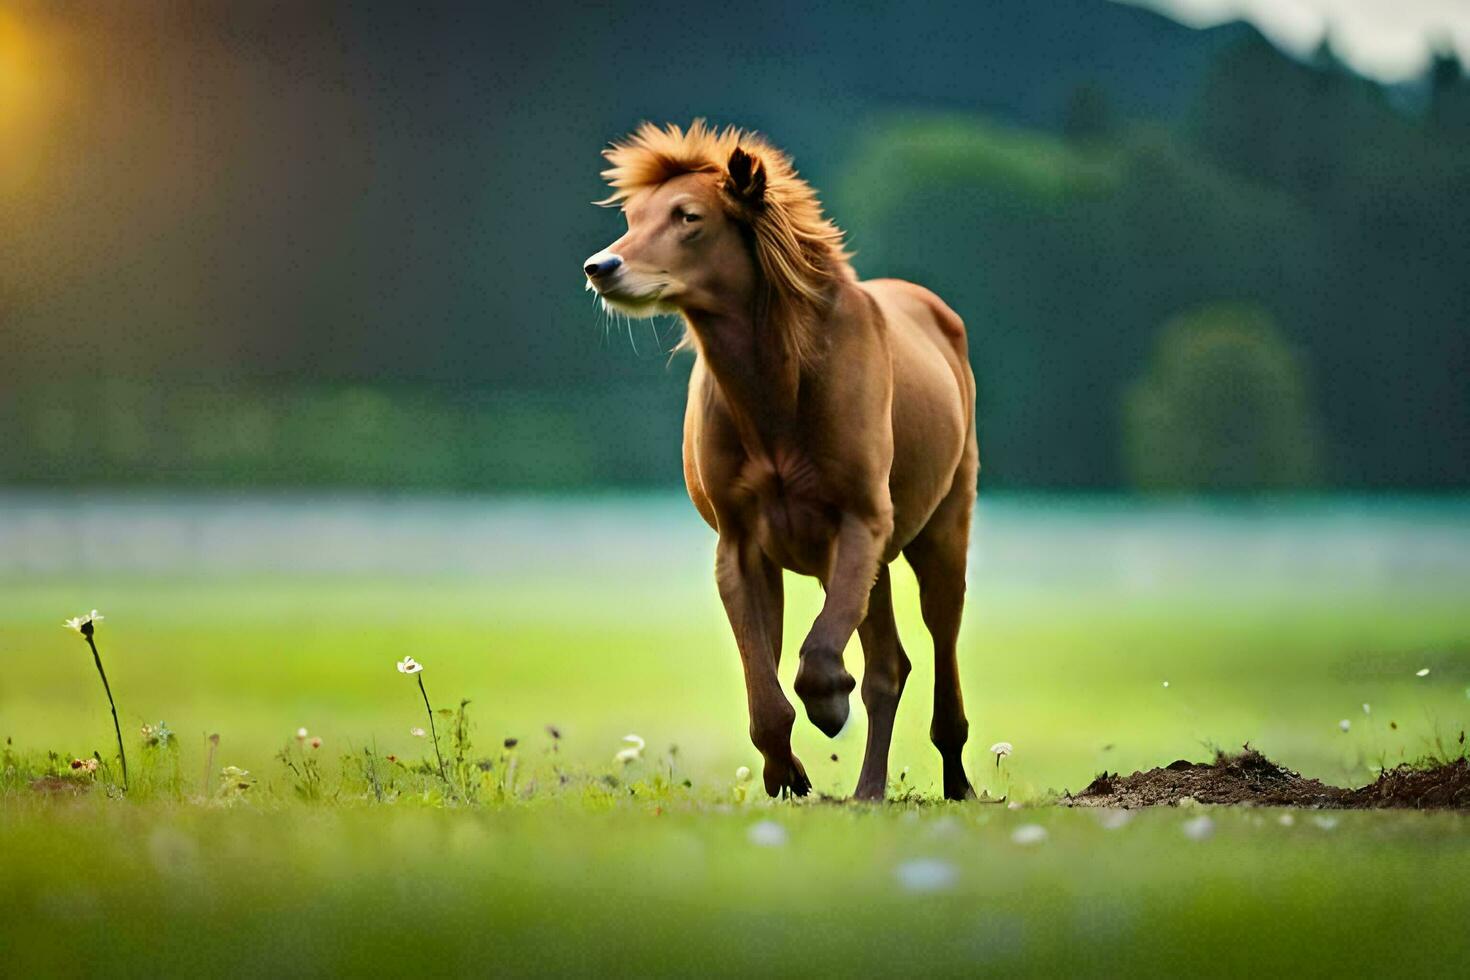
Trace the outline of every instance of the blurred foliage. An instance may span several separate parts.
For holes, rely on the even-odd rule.
[[[906,277],[932,287],[967,320],[980,391],[977,410],[987,485],[1014,488],[1125,488],[1131,481],[1124,395],[1146,365],[1162,323],[1207,305],[1238,304],[1265,312],[1314,384],[1320,418],[1314,469],[1325,487],[1441,489],[1470,487],[1470,85],[1456,59],[1442,55],[1419,82],[1387,89],[1354,76],[1327,50],[1293,61],[1245,25],[1197,32],[1123,5],[1061,0],[1044,15],[1019,2],[951,10],[944,38],[901,5],[878,5],[835,50],[818,14],[754,23],[749,48],[662,43],[661,71],[627,74],[620,37],[650,45],[646,24],[592,12],[556,26],[556,45],[484,55],[487,12],[418,19],[390,5],[361,7],[362,49],[343,47],[334,23],[181,26],[160,15],[160,72],[136,98],[171,109],[138,134],[138,167],[95,166],[124,152],[106,141],[55,152],[57,197],[26,197],[27,210],[0,211],[0,237],[15,237],[17,262],[0,265],[0,480],[544,488],[679,481],[680,374],[670,378],[647,323],[628,329],[636,357],[596,342],[602,318],[579,287],[578,261],[619,233],[621,218],[585,205],[598,194],[596,146],[644,117],[684,121],[696,113],[761,129],[792,152],[850,238],[861,275]],[[197,158],[161,152],[158,135],[204,124]],[[761,48],[772,34],[821,58],[769,59]],[[235,125],[256,111],[291,125]],[[906,70],[872,73],[878,54]]]
[[[1295,489],[1312,486],[1318,478],[1318,426],[1301,367],[1269,317],[1256,309],[1216,306],[1183,315],[1165,326],[1146,376],[1127,391],[1124,425],[1128,468],[1132,483],[1146,489],[1189,491],[1216,489],[1239,491]]]
[[[640,485],[679,464],[682,387],[674,378],[659,388],[612,385],[558,393],[542,390],[412,384],[306,384],[285,382],[177,383],[112,379],[89,385],[28,385],[0,396],[0,479],[14,483],[93,482],[202,485],[361,486],[434,488],[569,489],[591,485]]]
[[[832,205],[853,230],[861,273],[911,278],[935,289],[967,320],[977,378],[982,459],[995,483],[1035,487],[1115,487],[1128,485],[1134,436],[1119,427],[1125,392],[1146,361],[1160,323],[1210,303],[1244,304],[1268,314],[1319,390],[1322,428],[1256,417],[1257,430],[1285,425],[1270,438],[1305,440],[1292,450],[1271,449],[1267,456],[1314,461],[1295,475],[1226,475],[1187,455],[1170,464],[1196,475],[1161,483],[1204,490],[1299,484],[1312,473],[1335,486],[1443,488],[1470,485],[1470,283],[1470,127],[1447,126],[1470,111],[1470,86],[1441,60],[1422,106],[1391,104],[1388,92],[1349,74],[1324,52],[1313,64],[1296,64],[1255,36],[1223,53],[1206,77],[1193,113],[1178,125],[1119,123],[1098,90],[1080,88],[1068,108],[1063,136],[1007,128],[970,115],[904,116],[877,122],[863,137]],[[1255,349],[1264,364],[1278,347],[1261,340]],[[1218,422],[1200,417],[1187,423],[1201,433]],[[1205,403],[1175,398],[1172,413]],[[1178,446],[1174,436],[1159,435],[1152,446]],[[1244,444],[1231,450],[1244,458],[1260,449]],[[1276,411],[1257,398],[1254,411]]]

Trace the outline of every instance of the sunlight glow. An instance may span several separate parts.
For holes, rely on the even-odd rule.
[[[43,46],[35,31],[26,26],[15,13],[0,8],[0,143],[6,150],[0,157],[0,193],[12,190],[25,182],[40,160],[36,147],[38,126],[45,121],[48,96],[46,83],[47,69]]]

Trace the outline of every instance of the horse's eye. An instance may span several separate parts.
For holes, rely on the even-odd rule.
[[[701,220],[701,216],[695,213],[683,210],[682,208],[675,211],[676,220],[685,224],[691,224]]]

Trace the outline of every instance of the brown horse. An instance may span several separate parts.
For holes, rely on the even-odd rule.
[[[856,797],[882,799],[895,714],[910,666],[895,628],[888,565],[902,552],[918,576],[923,617],[936,646],[932,740],[942,755],[944,796],[953,800],[974,796],[960,757],[967,735],[955,649],[964,599],[968,537],[978,469],[973,387],[963,322],[941,299],[917,285],[897,280],[857,281],[840,230],[824,216],[813,189],[797,175],[788,157],[756,135],[730,128],[718,132],[697,119],[687,130],[648,124],[604,152],[612,193],[602,204],[622,206],[628,232],[584,263],[587,282],[608,308],[633,316],[679,314],[686,324],[684,345],[695,351],[684,429],[684,471],[689,497],[718,536],[716,579],[744,666],[753,743],[763,756],[766,792],[807,794],[811,783],[789,744],[795,715],[776,674],[782,646],[783,568],[816,577],[825,588],[825,604],[800,649],[795,687],[813,724],[830,737],[844,728],[854,679],[843,667],[843,651],[856,630],[864,652],[862,696],[870,722]]]

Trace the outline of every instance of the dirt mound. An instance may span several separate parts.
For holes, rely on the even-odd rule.
[[[1276,806],[1338,807],[1345,791],[1302,776],[1271,761],[1257,751],[1247,748],[1243,753],[1229,756],[1220,753],[1212,763],[1196,763],[1180,760],[1169,765],[1124,777],[1104,772],[1079,794],[1066,796],[1062,801],[1065,805],[1134,808],[1159,805],[1176,805],[1186,797],[1200,803]]]
[[[1470,761],[1462,758],[1449,763],[1429,767],[1405,765],[1384,772],[1374,783],[1347,794],[1342,805],[1357,808],[1439,808],[1470,809]]]
[[[1374,783],[1352,791],[1308,778],[1275,763],[1250,747],[1235,755],[1218,754],[1212,763],[1192,763],[1182,759],[1164,767],[1125,776],[1104,772],[1078,794],[1067,794],[1058,802],[1067,806],[1134,808],[1177,804],[1187,799],[1203,804],[1285,806],[1343,809],[1404,808],[1445,808],[1470,809],[1470,763],[1463,759],[1436,765],[1404,765],[1382,773]]]

